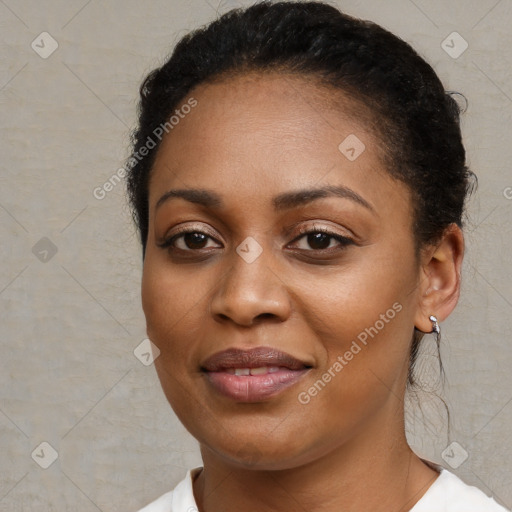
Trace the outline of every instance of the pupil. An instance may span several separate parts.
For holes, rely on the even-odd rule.
[[[191,249],[195,249],[200,248],[202,243],[203,245],[206,240],[207,236],[203,234],[199,233],[187,233],[184,237],[185,244]]]
[[[328,248],[330,241],[330,236],[324,233],[316,233],[308,235],[308,242],[310,246],[314,249],[324,249]]]

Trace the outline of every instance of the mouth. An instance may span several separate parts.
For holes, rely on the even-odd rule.
[[[201,370],[206,374],[208,382],[214,391],[239,402],[258,402],[275,396],[296,383],[310,370],[312,366],[288,354],[269,347],[258,347],[247,350],[233,348],[217,353],[205,360],[201,366]]]

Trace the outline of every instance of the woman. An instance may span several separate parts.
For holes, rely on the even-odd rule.
[[[404,398],[407,387],[415,385],[414,366],[424,332],[436,335],[458,301],[463,250],[462,217],[471,174],[465,164],[457,103],[445,91],[434,71],[409,45],[373,23],[354,19],[323,3],[264,3],[231,13],[181,40],[169,60],[149,75],[141,88],[139,127],[135,133],[128,188],[143,247],[142,299],[149,337],[159,352],[155,364],[165,395],[179,419],[200,444],[204,467],[191,470],[177,487],[144,508],[143,512],[246,510],[271,511],[503,511],[501,506],[445,469],[418,457],[408,445],[404,429]]]

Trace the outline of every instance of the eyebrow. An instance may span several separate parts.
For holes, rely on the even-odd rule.
[[[347,187],[341,186],[326,185],[322,187],[311,189],[302,189],[281,194],[274,197],[272,203],[276,211],[282,211],[304,205],[321,198],[334,197],[338,197],[351,200],[375,213],[374,209],[367,201],[354,191]],[[181,198],[193,203],[198,204],[213,209],[217,209],[223,206],[223,199],[216,193],[206,189],[173,189],[162,195],[156,203],[155,210],[165,203],[172,199]]]

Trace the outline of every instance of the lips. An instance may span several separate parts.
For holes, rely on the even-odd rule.
[[[204,370],[212,372],[220,371],[232,368],[257,368],[265,366],[270,367],[283,367],[292,370],[300,370],[309,366],[307,364],[284,352],[268,347],[257,347],[249,350],[233,348],[217,353],[206,359],[201,366]]]
[[[288,354],[269,347],[257,347],[247,350],[233,348],[214,354],[204,361],[200,368],[206,373],[208,382],[215,391],[236,401],[247,402],[255,402],[273,397],[299,380],[308,372],[311,366]]]

